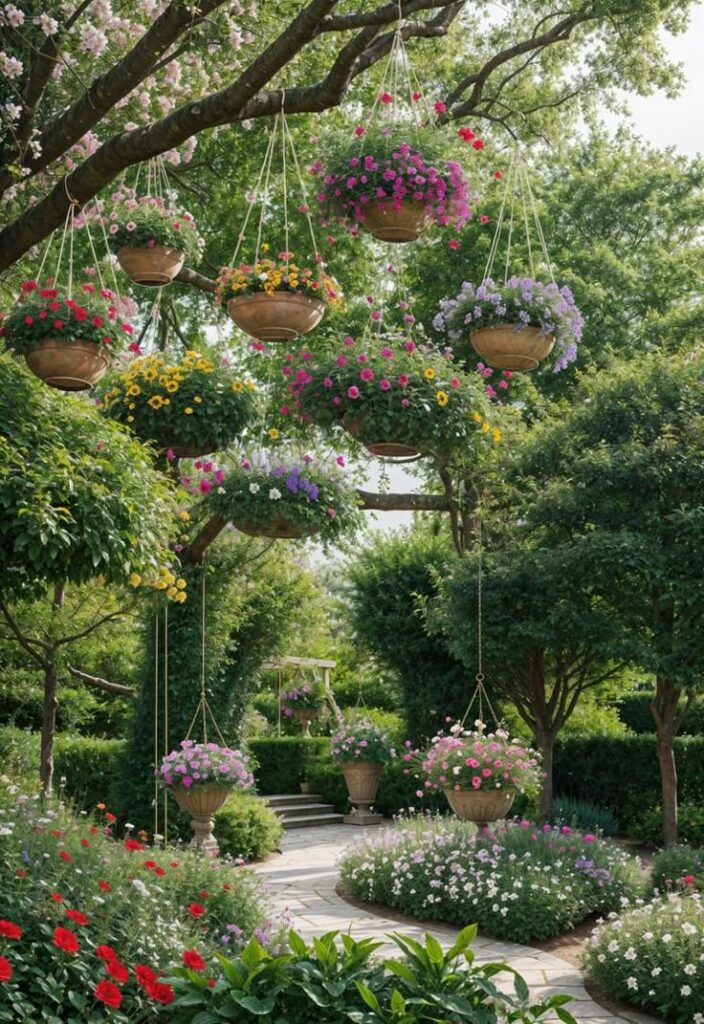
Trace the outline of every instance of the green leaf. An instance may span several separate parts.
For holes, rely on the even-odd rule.
[[[467,947],[474,943],[477,935],[478,927],[475,923],[467,926],[461,930],[452,946],[448,950],[446,956],[446,960],[451,960],[465,951]]]
[[[371,989],[360,981],[356,981],[355,983],[361,997],[368,1006],[377,1013],[381,1013],[381,1008],[377,997]]]

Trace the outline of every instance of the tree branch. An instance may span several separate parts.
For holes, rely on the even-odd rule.
[[[174,280],[194,286],[208,293],[215,293],[217,286],[216,281],[186,267],[183,267]]]
[[[103,616],[93,623],[77,633],[63,637],[56,641],[56,646],[64,646],[89,635],[106,623],[122,617],[126,614],[126,609],[121,609]]]
[[[70,675],[87,684],[114,694],[135,698],[137,693],[133,688],[111,682],[100,677],[94,676],[68,665],[67,669]]]
[[[27,637],[21,630],[3,601],[0,601],[0,611],[8,625],[21,647],[43,668],[47,667],[47,659],[43,657],[35,651],[32,645],[37,646],[46,653],[49,651],[49,645],[37,639]]]

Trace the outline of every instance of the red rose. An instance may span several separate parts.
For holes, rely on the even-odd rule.
[[[457,132],[458,136],[464,141],[468,142],[472,141],[475,137],[475,133],[471,129],[466,127],[462,127]]]
[[[182,956],[184,966],[192,970],[201,971],[205,969],[206,965],[202,957],[194,950],[185,950]]]
[[[62,849],[59,853],[60,858],[67,863],[71,862],[71,857],[69,853]]]
[[[472,143],[472,147],[476,150],[482,150],[486,147],[482,139],[477,139]]]
[[[201,904],[193,902],[187,907],[188,911],[193,917],[198,918],[202,917],[205,912],[205,908]]]
[[[114,949],[108,945],[101,945],[95,949],[96,955],[105,962],[110,962],[117,959],[117,955]]]
[[[14,923],[7,920],[0,920],[0,936],[6,938],[16,940],[20,938],[22,934],[22,930],[21,927]]]
[[[156,982],[152,982],[147,988],[148,995],[156,1002],[164,1005],[168,1005],[173,1001],[174,997],[173,989],[168,984]]]
[[[157,975],[152,969],[144,965],[136,965],[135,970],[135,975],[139,984],[144,987],[148,987],[157,981]]]
[[[113,983],[105,980],[99,982],[94,991],[95,998],[114,1009],[120,1008],[122,1000],[122,995],[119,989]]]
[[[112,978],[120,984],[125,983],[129,977],[129,972],[126,966],[116,959],[106,963],[106,971]]]
[[[71,954],[78,952],[80,948],[76,935],[71,931],[61,927],[54,928],[53,939],[54,945],[61,951]]]
[[[88,923],[88,918],[84,914],[77,910],[73,909],[69,909],[65,911],[66,917],[73,921],[76,924],[80,926],[86,926]]]
[[[0,982],[6,982],[11,979],[13,972],[13,968],[10,962],[4,957],[0,956]]]

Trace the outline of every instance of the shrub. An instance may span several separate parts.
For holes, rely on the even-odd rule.
[[[681,841],[698,845],[704,845],[704,807],[699,805],[683,803],[678,806],[678,837]],[[640,821],[635,824],[631,830],[634,836],[644,842],[656,844],[662,841],[662,808],[659,806],[647,812]]]
[[[646,905],[623,912],[594,931],[586,946],[585,964],[589,973],[604,993],[614,998],[626,1000],[636,1006],[660,1013],[669,1024],[699,1024],[704,1006],[704,908],[698,894],[672,894],[656,898]]]
[[[572,831],[569,827],[533,826],[529,822],[507,823],[477,832],[473,826],[455,819],[413,819],[365,840],[345,852],[341,862],[341,879],[348,892],[357,898],[381,903],[417,917],[459,924],[472,919],[489,935],[518,942],[548,938],[572,927],[594,913],[611,911],[639,894],[643,884],[638,861],[607,840]]]
[[[215,832],[221,855],[238,859],[251,860],[258,859],[275,850],[283,830],[279,819],[264,800],[249,793],[233,792],[225,804],[215,815]]]
[[[306,776],[307,765],[316,754],[323,754],[329,750],[329,739],[325,738],[296,736],[292,737],[263,738],[249,741],[248,748],[256,765],[254,770],[255,782],[258,792],[264,795],[296,793]]]
[[[655,730],[655,723],[652,715],[651,708],[654,693],[648,692],[632,693],[621,699],[618,705],[618,717],[631,731],[637,734],[653,734]],[[704,735],[704,700],[696,699],[692,704],[684,718],[680,731],[682,735]]]
[[[539,1020],[554,1007],[565,1024],[577,1024],[564,1006],[570,997],[555,995],[538,1004],[531,1004],[528,989],[520,974],[504,964],[477,964],[470,948],[476,934],[475,925],[464,929],[446,953],[434,938],[426,934],[424,944],[404,935],[391,936],[403,955],[403,961],[376,962],[371,957],[380,944],[368,939],[356,940],[330,932],[308,946],[299,935],[290,935],[291,952],[279,957],[267,953],[254,939],[234,961],[219,955],[218,981],[211,988],[199,973],[180,968],[170,980],[178,996],[168,1014],[173,1024],[224,1021],[275,1021],[288,1024],[338,1024],[345,1019],[359,1022],[398,1021],[407,1024],[425,1024],[446,1019],[449,1011],[455,1021],[491,1024],[509,1020],[522,1024]],[[503,972],[511,973],[515,996],[494,980]]]
[[[13,785],[1,784],[0,798],[3,826],[0,830],[0,885],[3,895],[3,916],[20,927],[23,934],[3,951],[13,970],[11,981],[0,987],[0,1019],[52,1023],[80,1019],[103,1020],[101,1010],[92,1008],[95,985],[128,972],[123,1009],[131,1020],[141,1019],[141,1010],[155,998],[148,985],[138,988],[131,979],[137,961],[145,970],[161,971],[179,964],[184,950],[196,948],[206,955],[224,942],[243,944],[256,929],[262,938],[267,930],[266,905],[258,879],[250,872],[232,868],[227,862],[209,860],[188,849],[153,850],[129,835],[123,842],[113,837],[114,816],[107,812],[96,823],[63,807],[20,792]],[[128,1016],[117,1014],[111,1020],[127,1021]]]
[[[615,836],[619,830],[618,822],[614,815],[606,808],[586,801],[557,797],[553,804],[552,823],[561,825],[566,824],[583,831],[599,833],[606,836]]]
[[[697,849],[684,845],[680,845],[659,852],[653,857],[651,879],[654,890],[664,893],[678,887],[682,888],[691,884],[691,878],[704,880],[704,849]],[[697,885],[702,888],[700,880]]]

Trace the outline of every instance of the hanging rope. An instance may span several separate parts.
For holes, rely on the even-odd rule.
[[[201,659],[200,692],[198,703],[186,734],[186,739],[190,739],[194,727],[200,716],[204,743],[208,743],[207,721],[208,715],[222,745],[226,747],[226,743],[207,699],[206,688],[206,591],[205,576],[206,570],[204,565],[201,586]]]
[[[154,656],[154,692],[153,725],[154,779],[154,797],[153,806],[154,812],[153,835],[159,834],[159,781],[157,773],[159,766],[159,647],[159,616],[157,611],[155,617]]]
[[[164,673],[163,677],[164,683],[163,709],[164,757],[170,753],[169,744],[169,678],[168,655],[168,603],[164,603],[164,612],[163,640],[164,660]],[[168,841],[168,793],[164,788],[163,797],[163,841],[165,847]]]

